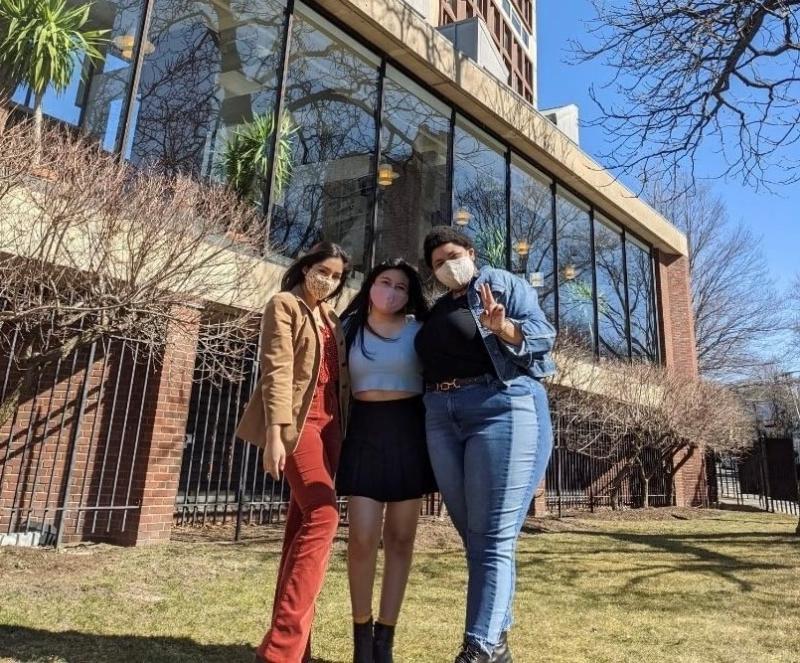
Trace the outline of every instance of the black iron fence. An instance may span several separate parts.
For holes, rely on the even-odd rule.
[[[258,373],[258,348],[254,342],[243,351],[229,356],[231,372],[241,379],[226,379],[220,374],[210,374],[208,367],[213,363],[202,356],[197,357],[175,513],[175,526],[232,526],[234,538],[238,540],[247,526],[280,524],[284,521],[289,505],[289,490],[285,480],[275,481],[262,470],[262,450],[237,440],[234,435],[237,422],[256,384]],[[438,495],[431,495],[423,502],[422,515],[440,515],[443,509]],[[346,501],[340,500],[340,515],[346,521]]]
[[[237,440],[234,434],[237,421],[256,383],[258,372],[258,348],[255,342],[229,359],[238,365],[231,367],[240,379],[233,380],[210,374],[205,367],[213,363],[201,356],[197,357],[175,513],[176,527],[218,526],[221,535],[239,539],[248,526],[269,525],[283,522],[289,507],[289,491],[285,481],[275,482],[263,471],[261,450]],[[620,440],[618,431],[603,429],[600,424],[582,424],[591,430],[579,430],[554,412],[555,446],[546,477],[546,502],[548,511],[560,514],[567,510],[605,508],[629,508],[672,505],[671,460],[655,450],[638,448],[634,440]],[[440,495],[429,495],[423,503],[422,515],[437,516],[443,513]],[[340,514],[346,520],[346,502],[340,501]],[[596,440],[591,444],[580,444],[587,439]]]
[[[709,498],[710,503],[717,505],[734,505],[755,508],[770,512],[800,515],[800,448],[791,438],[771,438],[761,437],[745,456],[722,455],[711,453],[707,462]]]
[[[593,511],[597,508],[617,509],[668,506],[673,503],[672,456],[643,445],[630,434],[606,423],[573,417],[560,410],[557,392],[551,402],[554,431],[554,449],[546,475],[546,504],[549,512],[562,515],[564,511],[585,510]]]
[[[18,543],[57,545],[63,542],[89,539],[128,544],[135,535],[141,500],[141,470],[148,441],[147,431],[152,424],[144,407],[150,396],[158,358],[152,349],[125,339],[108,338],[36,371],[32,378],[32,397],[20,404],[6,423],[0,427],[0,537]],[[11,393],[20,378],[11,360],[18,337],[12,334],[9,350],[0,360],[0,403]]]

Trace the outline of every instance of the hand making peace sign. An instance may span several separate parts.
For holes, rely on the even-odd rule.
[[[491,287],[487,282],[479,286],[479,293],[484,310],[480,316],[480,321],[483,326],[490,331],[496,334],[502,334],[505,329],[506,316],[505,307],[501,304],[497,303],[491,290]]]

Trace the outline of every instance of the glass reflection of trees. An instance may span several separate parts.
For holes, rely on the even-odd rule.
[[[391,257],[401,256],[422,267],[422,240],[431,227],[448,221],[447,163],[450,122],[448,107],[405,76],[389,66],[384,82],[380,164],[391,167],[392,183],[380,188],[376,242],[376,262]]]
[[[595,214],[595,256],[598,318],[599,351],[601,357],[628,358],[628,348],[626,327],[625,282],[622,231],[610,223]]]
[[[340,243],[352,254],[355,269],[363,270],[367,262],[369,235],[366,231],[371,214],[375,143],[375,115],[378,91],[379,59],[338,30],[322,21],[311,11],[298,4],[292,30],[289,61],[284,92],[284,105],[296,126],[291,176],[279,199],[274,200],[270,236],[274,250],[292,258],[323,238]]]
[[[594,346],[594,326],[593,322],[594,306],[591,247],[591,223],[588,209],[568,193],[558,188],[556,200],[559,280],[559,330],[561,334],[568,334],[591,350]]]
[[[148,39],[150,44],[146,52],[135,114],[136,129],[132,145],[125,151],[132,161],[158,163],[169,172],[188,172],[203,176],[214,175],[216,161],[226,142],[239,125],[252,120],[256,115],[273,112],[277,87],[285,18],[285,1],[278,0],[156,0]]]
[[[658,336],[656,319],[652,262],[649,250],[638,242],[630,238],[626,244],[626,249],[632,356],[636,358],[657,361],[658,357]]]
[[[628,356],[627,323],[633,356],[657,360],[658,339],[651,252],[636,240],[627,240],[628,317],[626,321],[622,231],[598,216],[595,223],[596,298],[593,289],[589,208],[561,188],[556,196],[558,261],[552,245],[552,182],[520,157],[511,158],[511,238],[507,237],[506,147],[458,115],[453,133],[452,191],[448,191],[448,154],[451,108],[388,64],[383,84],[379,163],[375,151],[380,59],[298,1],[295,10],[284,93],[284,125],[291,128],[284,153],[291,162],[284,186],[274,192],[269,236],[275,251],[292,258],[322,238],[340,242],[353,254],[356,268],[363,269],[374,255],[376,260],[399,255],[419,263],[422,238],[433,225],[451,221],[475,240],[479,263],[511,268],[535,283],[543,310],[555,319],[555,287],[558,291],[560,331],[577,337],[588,347],[599,346],[601,356]],[[92,5],[90,25],[111,30],[104,62],[81,83],[79,68],[67,94],[45,96],[45,113],[84,128],[109,150],[120,150],[135,163],[158,163],[169,172],[185,172],[207,177],[220,175],[219,161],[234,133],[245,125],[274,116],[282,60],[287,0],[155,0],[149,35],[139,44],[144,0],[109,0]],[[135,130],[130,146],[119,146],[137,47],[145,57],[132,111]],[[379,166],[391,182],[377,189],[375,173]],[[26,90],[19,89],[13,100],[26,104]],[[376,206],[376,236],[370,232],[374,202]],[[596,305],[599,339],[593,338]]]
[[[541,275],[541,284],[536,285],[540,304],[550,320],[555,320],[555,304],[554,289],[555,285],[553,256],[552,197],[551,184],[548,179],[525,162],[513,156],[511,167],[511,218],[512,240],[512,267],[528,280],[535,275],[534,284]]]
[[[462,118],[457,116],[454,137],[453,189],[452,198],[454,224],[462,228],[474,241],[479,264],[505,268],[507,248],[506,205],[506,165],[503,146]]]

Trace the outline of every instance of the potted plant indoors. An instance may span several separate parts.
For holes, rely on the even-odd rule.
[[[274,116],[270,114],[261,114],[255,116],[252,120],[239,126],[228,140],[217,165],[218,173],[233,190],[242,198],[257,202],[265,188],[269,170],[269,149],[275,126]],[[298,129],[287,112],[282,115],[274,162],[273,198],[279,198],[289,179],[292,165],[292,136]]]

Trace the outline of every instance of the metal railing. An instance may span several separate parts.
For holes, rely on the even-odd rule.
[[[0,536],[17,543],[57,545],[70,540],[102,540],[124,543],[135,533],[135,524],[130,521],[138,515],[141,500],[139,474],[146,464],[143,457],[146,450],[144,408],[157,360],[153,349],[125,339],[109,337],[37,371],[34,377],[31,398],[22,402],[0,431]],[[18,337],[12,334],[10,350],[0,361],[0,402],[10,392],[18,376],[12,361]]]
[[[748,507],[770,512],[792,515],[800,515],[800,458],[795,450],[791,439],[761,437],[747,455],[737,456],[710,453],[707,461],[708,473],[709,503],[720,506]]]

